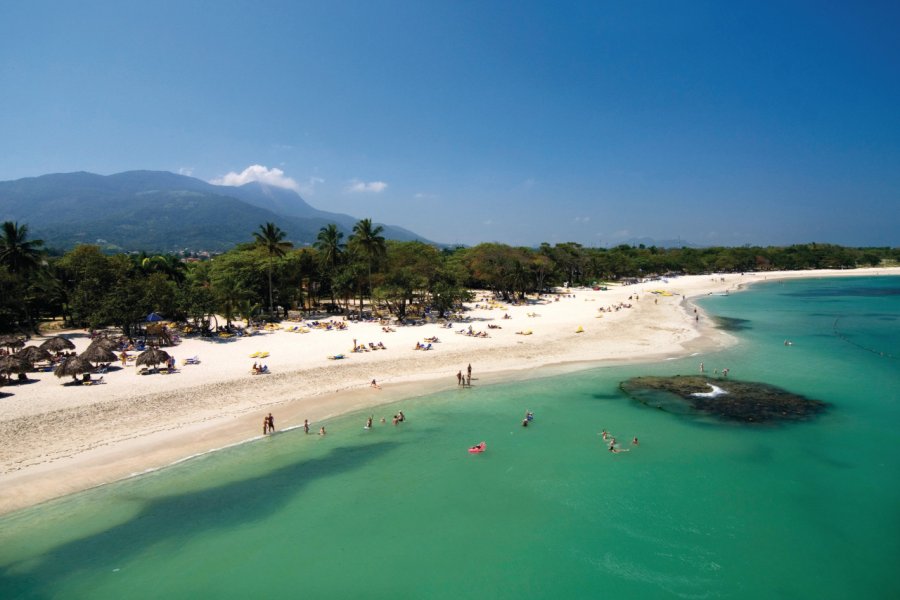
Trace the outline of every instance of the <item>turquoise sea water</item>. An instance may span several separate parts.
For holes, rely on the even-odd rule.
[[[900,277],[815,280],[760,284],[748,292],[704,299],[703,308],[737,326],[740,343],[726,351],[656,364],[603,368],[497,386],[479,378],[472,390],[452,390],[377,410],[374,430],[363,431],[364,414],[329,421],[326,438],[295,431],[212,454],[164,470],[0,518],[0,598],[251,598],[256,596],[330,598],[458,598],[476,594],[489,598],[900,598],[900,434]],[[831,403],[830,411],[812,422],[779,426],[739,426],[669,414],[640,405],[621,395],[617,383],[636,374],[696,374],[701,359],[709,371],[728,367],[732,378],[767,382]],[[624,446],[636,434],[641,445],[617,456],[606,451],[598,433],[606,427]],[[409,421],[394,428],[389,418],[399,407]],[[486,453],[472,456],[465,449],[485,439]],[[537,415],[530,428],[520,426],[526,408]]]

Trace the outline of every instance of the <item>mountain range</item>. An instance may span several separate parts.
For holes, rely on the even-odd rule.
[[[83,243],[99,245],[109,250],[123,251],[174,252],[183,250],[221,252],[243,242],[250,242],[261,224],[273,222],[286,233],[286,239],[298,246],[314,243],[321,227],[333,223],[348,236],[359,217],[323,211],[310,206],[296,191],[253,182],[238,186],[215,185],[193,177],[158,171],[129,171],[106,176],[83,172],[53,174],[0,182],[0,222],[12,221],[28,225],[30,239],[44,239],[46,247],[64,250]],[[425,239],[410,231],[396,226],[383,225],[385,238],[404,241]]]

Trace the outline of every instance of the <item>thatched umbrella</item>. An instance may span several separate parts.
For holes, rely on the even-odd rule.
[[[110,363],[118,360],[118,357],[110,350],[104,347],[100,344],[92,344],[83,352],[79,356],[80,358],[93,363]]]
[[[166,352],[156,348],[150,348],[139,355],[136,360],[136,365],[141,366],[141,365],[156,366],[169,360],[170,355]]]
[[[67,339],[61,336],[55,336],[46,340],[40,344],[40,348],[42,348],[52,352],[59,352],[65,350],[70,350],[75,348],[74,343]]]
[[[94,347],[99,347],[107,350],[112,351],[118,350],[119,346],[118,341],[105,337],[99,337],[94,339],[89,346],[89,348]]]
[[[75,377],[79,374],[90,372],[92,369],[90,362],[77,356],[71,356],[66,358],[58,365],[54,371],[54,375],[61,378],[62,377],[70,376]]]
[[[52,357],[49,351],[43,348],[36,346],[28,346],[17,352],[15,356],[24,360],[32,364],[39,361],[50,360]]]
[[[8,334],[0,336],[0,346],[5,346],[11,348],[19,348],[23,347],[25,343],[24,339],[19,336],[12,334]]]
[[[16,356],[4,356],[0,358],[0,373],[4,373],[8,374],[13,373],[26,373],[31,365],[25,360]]]

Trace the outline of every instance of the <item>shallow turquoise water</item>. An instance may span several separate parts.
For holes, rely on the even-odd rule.
[[[900,409],[900,277],[763,283],[749,292],[705,299],[704,308],[716,315],[741,320],[740,344],[723,352],[651,365],[605,368],[505,385],[481,384],[379,409],[389,422],[363,432],[364,414],[330,421],[325,439],[295,431],[206,456],[160,472],[84,493],[0,519],[0,598],[244,598],[262,595],[326,598],[458,598],[472,593],[492,598],[900,598],[900,453],[896,428]],[[622,396],[617,383],[632,375],[696,373],[701,359],[709,371],[728,367],[732,378],[766,381],[833,404],[828,413],[809,423],[760,428],[717,423],[651,410]],[[605,427],[625,443],[637,434],[642,445],[618,456],[606,451],[598,434]],[[483,455],[468,455],[465,448],[485,439],[489,446]],[[395,428],[388,417],[401,407],[409,421]],[[537,414],[532,427],[519,426],[526,408]]]

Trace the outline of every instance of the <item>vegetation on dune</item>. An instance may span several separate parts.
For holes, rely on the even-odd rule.
[[[544,244],[535,249],[495,243],[443,249],[421,242],[385,240],[380,227],[365,219],[358,222],[345,245],[342,233],[333,223],[320,228],[314,247],[293,248],[278,225],[268,222],[247,235],[249,241],[209,260],[187,262],[174,255],[106,254],[96,245],[80,245],[60,256],[46,256],[42,240],[29,240],[27,225],[5,222],[0,237],[0,331],[33,331],[42,319],[61,317],[67,325],[81,327],[119,326],[128,333],[154,311],[174,320],[187,321],[208,332],[239,319],[285,316],[287,310],[324,310],[349,314],[355,302],[361,313],[367,304],[374,313],[404,318],[445,315],[461,304],[472,288],[488,289],[509,300],[560,285],[588,285],[661,275],[857,267],[898,264],[900,248],[847,248],[833,245],[807,244],[786,247],[692,248],[667,249],[623,245],[612,248],[586,248],[576,243]]]

